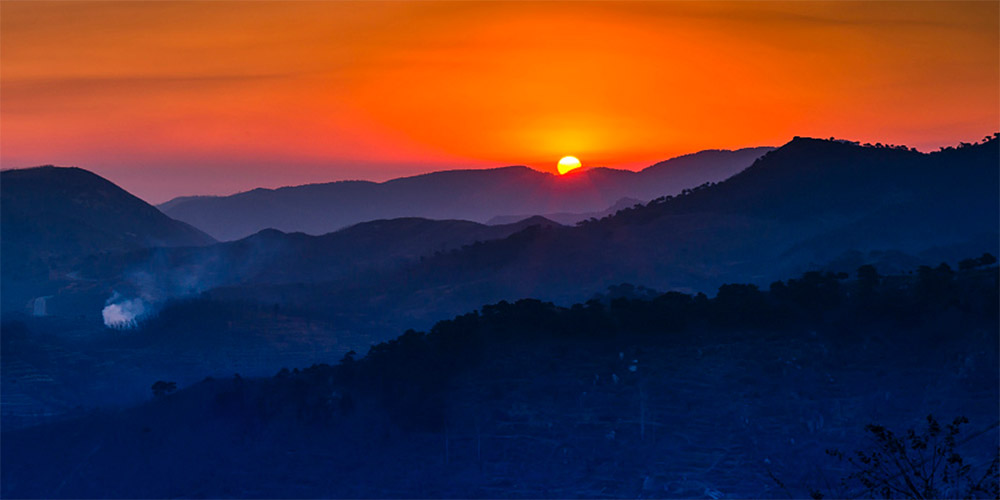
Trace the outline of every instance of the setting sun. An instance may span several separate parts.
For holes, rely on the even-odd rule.
[[[580,161],[576,158],[572,156],[566,156],[559,160],[558,165],[558,171],[561,176],[577,168],[582,167]]]

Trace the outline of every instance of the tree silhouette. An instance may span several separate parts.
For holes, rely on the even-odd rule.
[[[997,263],[997,258],[991,254],[985,252],[979,259],[980,266],[988,266]]]
[[[152,385],[151,389],[153,393],[154,397],[161,397],[176,390],[177,386],[175,382],[169,382],[160,380],[156,382]]]
[[[939,498],[1000,498],[1000,454],[985,467],[977,470],[959,454],[957,447],[983,433],[974,434],[959,443],[958,439],[962,425],[970,423],[965,417],[955,418],[952,423],[942,426],[932,415],[928,415],[926,429],[920,433],[911,428],[903,435],[898,435],[882,426],[872,424],[864,427],[875,442],[870,450],[860,450],[851,455],[835,450],[827,450],[827,454],[852,465],[856,470],[841,480],[842,491],[835,495],[840,498],[911,498],[916,499]],[[813,490],[812,497],[816,499],[824,498],[824,493]]]

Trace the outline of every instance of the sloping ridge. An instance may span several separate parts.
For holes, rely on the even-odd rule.
[[[79,261],[87,256],[122,252],[151,247],[192,246],[212,244],[212,238],[187,224],[170,218],[155,208],[103,178],[83,169],[46,166],[34,168],[3,171],[0,175],[0,219],[0,245],[3,255],[0,272],[2,276],[2,302],[4,310],[22,310],[30,298],[54,294],[59,284],[51,278],[55,268]]]
[[[834,141],[799,138],[758,160],[753,166],[729,180],[676,197],[662,199],[583,226],[526,231],[434,259],[410,271],[407,287],[449,287],[455,297],[470,297],[469,303],[529,296],[550,299],[580,299],[581,290],[599,290],[614,283],[630,282],[655,288],[710,291],[723,282],[755,282],[764,286],[777,276],[815,268],[846,252],[898,251],[917,256],[934,249],[951,248],[956,252],[936,252],[933,258],[960,258],[988,251],[997,253],[999,189],[997,139],[975,146],[929,154],[900,149],[865,147]],[[399,290],[403,298],[413,291]]]
[[[643,224],[682,217],[742,217],[785,228],[787,238],[772,240],[775,245],[787,244],[789,252],[808,251],[808,259],[832,258],[836,253],[852,250],[894,249],[910,252],[919,252],[938,246],[983,239],[984,235],[996,234],[1000,228],[1000,178],[998,140],[994,139],[978,145],[926,154],[902,148],[863,147],[852,143],[805,138],[797,138],[781,148],[765,155],[744,171],[721,183],[674,198],[658,200],[642,208],[625,212],[602,223],[605,228],[623,228],[635,223]],[[752,239],[733,243],[751,245],[759,236],[749,235]],[[703,228],[705,232],[725,231],[708,225]]]
[[[646,216],[691,213],[734,213],[787,220],[799,220],[830,213],[848,214],[922,198],[995,201],[998,179],[996,139],[984,144],[927,154],[900,148],[864,147],[845,142],[804,138],[796,138],[784,146],[763,156],[748,168],[728,180],[683,196],[657,200],[632,216]]]
[[[83,169],[47,166],[34,168],[3,171],[0,191],[3,204],[3,219],[2,236],[5,253],[29,252],[38,257],[125,250],[156,246],[188,246],[209,244],[215,241],[211,237],[185,223],[170,218],[152,206],[103,178]]]
[[[136,253],[125,258],[112,257],[113,262],[102,272],[88,270],[87,274],[115,275],[125,271],[114,263],[143,269],[163,280],[183,281],[185,276],[169,277],[174,274],[196,276],[202,287],[242,284],[283,283],[297,283],[349,279],[370,271],[385,272],[403,265],[466,246],[503,238],[531,228],[559,226],[554,222],[538,216],[511,224],[491,226],[463,220],[434,220],[419,218],[403,218],[365,222],[325,235],[313,236],[302,233],[286,233],[273,229],[267,229],[237,241],[221,243],[207,247],[176,249],[172,251],[157,250],[156,254],[170,263],[170,267],[150,257],[150,252]]]
[[[61,275],[67,267],[98,255],[110,255],[152,247],[170,247],[206,245],[215,242],[211,237],[185,223],[171,219],[157,209],[105,179],[83,169],[46,166],[34,168],[3,171],[0,175],[0,234],[2,290],[2,307],[4,311],[31,309],[28,300],[53,295],[62,287],[78,287],[89,284]]]

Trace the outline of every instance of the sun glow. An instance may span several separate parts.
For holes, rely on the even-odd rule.
[[[572,156],[566,156],[559,160],[557,167],[559,174],[563,175],[575,169],[582,167],[580,161],[576,158]]]
[[[251,189],[347,179],[383,180],[441,170],[525,164],[551,169],[551,159],[571,151],[588,159],[588,165],[636,170],[668,158],[705,149],[782,144],[797,135],[900,144],[933,150],[995,130],[1000,120],[1000,43],[1000,2],[859,2],[846,9],[838,2],[386,2],[0,2],[1,86],[0,168],[55,164],[84,166],[153,202],[191,194],[227,194]]]

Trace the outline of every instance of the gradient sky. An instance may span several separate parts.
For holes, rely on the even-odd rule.
[[[916,2],[857,3],[589,2],[110,2],[1,2],[0,11],[0,166],[7,168],[45,164],[74,165],[93,170],[153,203],[188,194],[227,194],[246,189],[346,179],[377,180],[447,168],[478,168],[520,164],[554,172],[558,158],[573,154],[587,164],[633,169],[696,150],[782,144],[797,135],[912,145],[922,150],[979,139],[1000,129],[1000,3]]]

